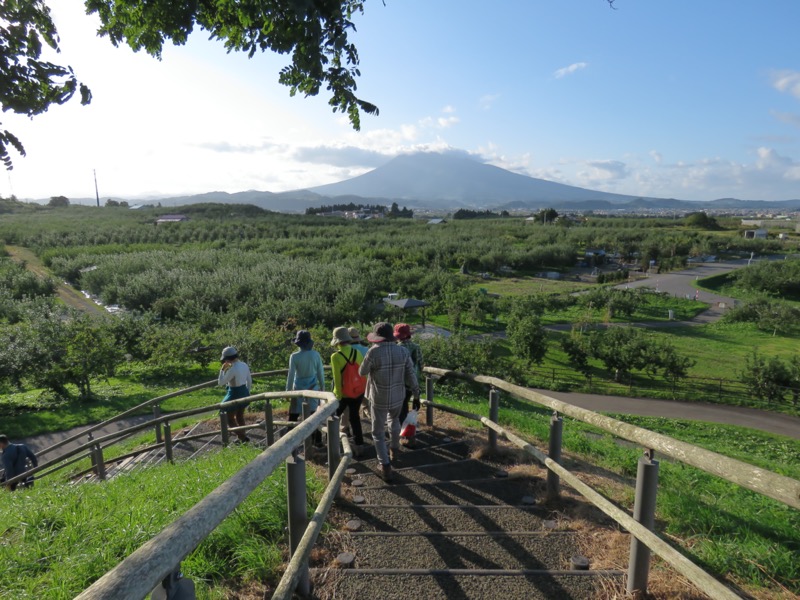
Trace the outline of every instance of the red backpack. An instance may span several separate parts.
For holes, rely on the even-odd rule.
[[[342,391],[343,397],[355,399],[360,397],[365,393],[366,387],[366,378],[359,375],[359,365],[356,360],[357,350],[351,347],[351,353],[349,358],[345,356],[343,352],[339,351],[346,362],[341,372],[342,376]]]

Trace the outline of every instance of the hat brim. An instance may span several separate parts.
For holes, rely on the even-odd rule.
[[[393,336],[386,337],[380,336],[374,333],[367,333],[367,340],[372,343],[377,343],[389,341],[395,341]]]

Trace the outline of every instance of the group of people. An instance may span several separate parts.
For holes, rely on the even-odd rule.
[[[413,436],[401,440],[401,426],[411,408],[419,411],[422,356],[421,348],[411,340],[411,327],[402,322],[393,327],[389,322],[379,322],[367,336],[370,347],[364,346],[357,328],[338,327],[333,330],[330,344],[335,350],[331,356],[332,391],[339,401],[337,417],[347,412],[348,424],[343,426],[348,428],[353,437],[356,456],[361,453],[364,444],[361,409],[366,400],[372,425],[372,434],[384,480],[392,481],[392,464],[398,460],[401,443],[414,446]],[[299,348],[290,355],[286,390],[325,390],[325,377],[321,355],[313,348],[314,342],[309,331],[299,330],[292,341]],[[223,403],[249,396],[253,381],[249,369],[239,358],[235,347],[225,347],[221,357],[222,363],[218,383],[228,387]],[[307,403],[312,413],[319,407],[319,399],[297,397],[290,400],[289,421],[296,421],[300,418],[303,402]],[[232,408],[221,408],[226,413],[230,427],[244,427],[244,407],[240,405]],[[235,431],[240,442],[249,441],[243,430]],[[321,434],[315,431],[314,443],[321,444]],[[388,448],[386,438],[387,427],[390,438]]]

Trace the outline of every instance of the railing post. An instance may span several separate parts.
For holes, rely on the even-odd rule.
[[[222,443],[223,447],[227,447],[229,445],[230,439],[228,428],[227,412],[221,411],[219,415],[220,421],[220,427]]]
[[[173,446],[171,432],[171,426],[168,421],[163,423],[164,443],[165,453],[167,461],[171,463],[173,462]]]
[[[307,519],[306,477],[305,460],[296,454],[287,458],[287,485],[288,519],[290,542],[290,555],[294,555],[306,530],[308,518]],[[297,586],[297,593],[302,596],[310,596],[310,583],[308,567],[307,563],[302,566]]]
[[[310,457],[313,447],[314,439],[314,435],[313,433],[304,440],[304,447],[306,456]],[[311,415],[311,411],[307,400],[303,398],[302,407],[302,420],[304,421],[308,419]]]
[[[327,420],[327,444],[328,472],[329,480],[332,480],[341,460],[339,432],[340,418],[334,415]]]
[[[159,405],[153,405],[153,415],[155,422],[155,435],[156,443],[162,444],[163,440],[161,428],[161,424],[158,420],[161,416],[161,410]]]
[[[95,456],[95,464],[97,477],[101,480],[106,480],[106,473],[105,466],[102,449],[98,443],[94,447],[93,452]]]
[[[426,399],[429,403],[433,402],[434,398],[434,381],[432,377],[426,375]],[[426,423],[428,427],[433,427],[434,415],[434,410],[432,405],[428,404],[426,407]]]
[[[654,460],[654,450],[648,450],[638,461],[633,518],[650,530],[654,530],[656,501],[658,484],[659,461]],[[633,536],[631,540],[627,588],[627,592],[637,599],[646,595],[649,571],[650,549]]]
[[[559,414],[555,410],[550,421],[550,428],[548,457],[555,462],[560,464],[561,460],[562,441],[563,433],[563,419]],[[560,495],[560,477],[554,472],[548,469],[546,489],[548,501],[555,501],[559,499]]]
[[[270,399],[267,398],[265,408],[265,428],[267,444],[267,448],[273,445],[275,441],[274,438],[274,423],[273,410]]]
[[[489,420],[496,424],[498,423],[499,413],[499,406],[500,392],[496,388],[492,388],[489,393]],[[496,431],[492,429],[489,429],[488,436],[489,449],[493,454],[497,449],[497,442],[498,436]]]

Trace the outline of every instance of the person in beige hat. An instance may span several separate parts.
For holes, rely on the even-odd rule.
[[[331,356],[331,373],[333,380],[333,393],[340,402],[335,415],[340,417],[346,411],[355,446],[354,450],[355,456],[360,456],[364,443],[362,426],[359,413],[364,397],[365,379],[358,374],[358,369],[363,361],[363,354],[353,347],[350,333],[346,327],[338,327],[333,330],[333,337],[330,345],[336,349]],[[348,379],[348,368],[355,371],[354,375],[362,381],[352,381]]]

